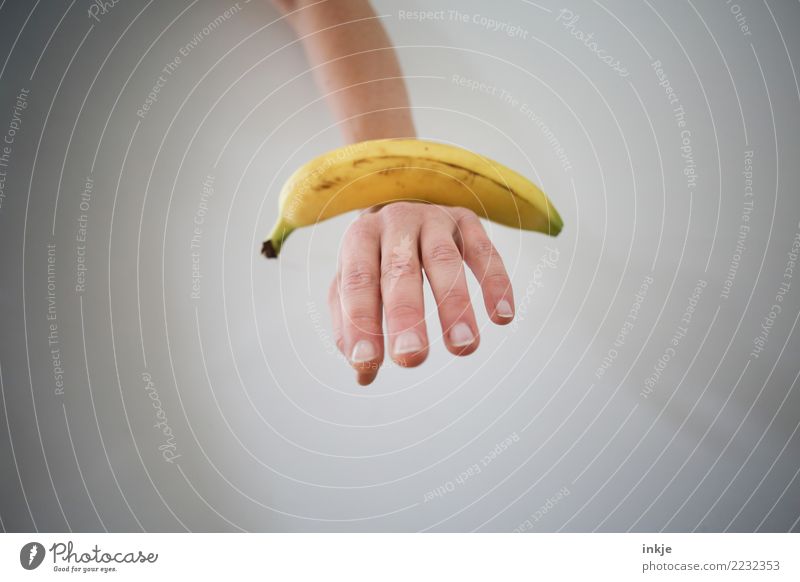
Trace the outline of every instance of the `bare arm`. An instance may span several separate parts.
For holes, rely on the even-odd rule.
[[[384,359],[384,338],[391,358],[400,366],[412,367],[423,363],[430,349],[423,302],[423,269],[426,274],[437,304],[445,345],[454,356],[466,356],[478,349],[479,333],[467,287],[464,260],[480,280],[487,312],[494,323],[504,326],[514,318],[514,304],[510,281],[500,257],[489,240],[478,217],[469,210],[412,202],[395,202],[357,218],[344,235],[337,274],[330,289],[329,306],[338,347],[347,356],[362,386],[373,382]],[[348,142],[352,143],[371,139],[415,136],[405,83],[391,42],[367,0],[273,0],[287,16],[302,42],[316,78]],[[396,249],[411,250],[399,254]],[[383,330],[383,313],[387,324]]]
[[[316,80],[341,128],[346,141],[351,143],[371,139],[395,137],[415,137],[415,131],[409,107],[409,99],[398,61],[390,40],[379,19],[367,0],[274,0],[301,39]]]

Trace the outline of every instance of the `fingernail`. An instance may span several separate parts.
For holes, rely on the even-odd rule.
[[[505,318],[509,318],[513,317],[513,310],[510,304],[507,300],[503,299],[498,302],[496,306],[496,314],[500,317]]]
[[[372,342],[365,340],[359,340],[354,346],[351,357],[351,362],[356,363],[364,363],[373,360],[378,355]]]
[[[396,338],[394,345],[394,354],[401,355],[415,353],[421,351],[423,347],[422,341],[419,335],[413,331],[405,331]]]
[[[466,323],[460,322],[453,327],[450,332],[450,338],[451,344],[455,347],[463,347],[473,343],[475,338],[470,326]]]

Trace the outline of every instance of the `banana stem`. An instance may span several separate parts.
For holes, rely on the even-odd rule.
[[[277,258],[280,252],[282,245],[286,238],[290,235],[294,228],[281,219],[280,218],[273,228],[268,239],[263,242],[262,249],[262,254],[268,258]]]

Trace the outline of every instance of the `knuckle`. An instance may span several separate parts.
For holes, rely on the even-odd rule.
[[[358,216],[354,222],[353,220],[353,224],[361,225],[365,227],[374,225],[376,218],[374,213],[368,212],[361,212]]]
[[[418,305],[409,301],[398,301],[386,306],[385,308],[387,319],[399,320],[412,319],[418,320],[422,318],[422,311]]]
[[[483,283],[492,286],[505,289],[511,286],[509,278],[505,272],[495,272],[493,273],[487,273],[483,279]]]
[[[451,211],[452,215],[455,219],[460,221],[465,220],[477,220],[477,216],[473,210],[463,207],[453,207]]]
[[[463,306],[469,303],[470,299],[469,295],[466,291],[458,289],[450,289],[443,295],[441,303],[442,305]]]
[[[341,277],[341,288],[343,293],[358,291],[363,291],[375,287],[377,283],[376,277],[369,265],[363,262],[355,262],[344,267]]]
[[[462,257],[454,242],[450,241],[445,241],[441,242],[435,243],[428,249],[426,256],[427,260],[433,264],[437,264],[450,265],[462,262]]]
[[[421,275],[421,271],[419,266],[416,261],[410,260],[404,260],[401,258],[392,258],[382,265],[381,276],[383,282],[391,283],[395,283],[399,280],[405,278],[418,279]]]
[[[374,232],[375,220],[373,215],[369,214],[362,214],[350,225],[345,234],[346,237],[359,239],[370,238],[374,236]]]
[[[496,258],[498,255],[497,251],[492,242],[487,238],[479,238],[472,242],[469,247],[471,252],[476,258],[487,259]]]
[[[385,218],[389,220],[393,220],[405,216],[413,210],[413,203],[407,202],[400,201],[387,204],[380,209],[379,213]]]
[[[371,310],[361,306],[357,306],[348,310],[347,317],[349,324],[359,330],[370,332],[376,329],[376,325],[379,319]]]

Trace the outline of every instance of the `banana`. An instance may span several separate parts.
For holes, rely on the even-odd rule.
[[[269,258],[276,258],[285,240],[294,229],[315,224],[343,213],[396,201],[416,201],[469,208],[480,216],[511,227],[557,235],[563,227],[562,219],[547,196],[534,184],[518,173],[494,161],[471,151],[451,145],[414,139],[382,139],[362,142],[334,150],[307,163],[293,173],[282,188],[279,205],[280,216],[267,240],[263,242],[262,253]]]

